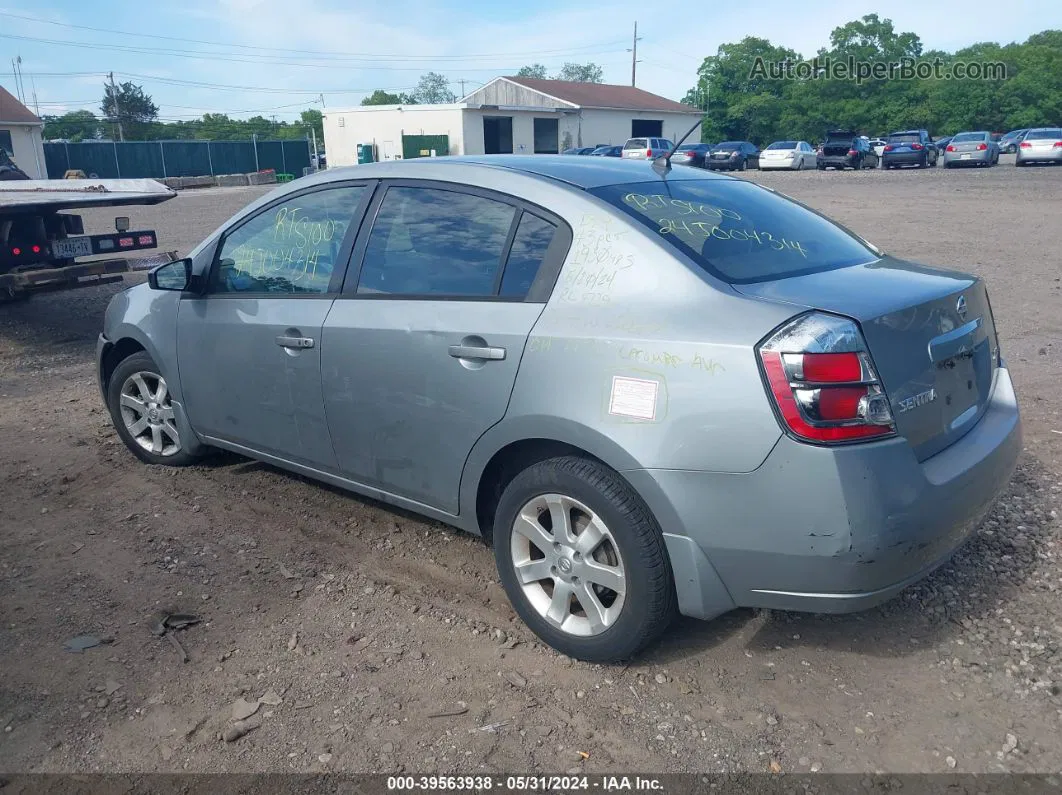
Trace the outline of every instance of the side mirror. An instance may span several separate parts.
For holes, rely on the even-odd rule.
[[[192,279],[192,259],[185,259],[165,263],[154,268],[148,273],[148,283],[151,289],[155,290],[183,292],[188,289]]]

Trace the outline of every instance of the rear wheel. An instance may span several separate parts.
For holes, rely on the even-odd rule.
[[[616,472],[597,462],[577,457],[564,457],[538,462],[522,472],[505,488],[495,516],[494,549],[501,582],[519,616],[542,640],[568,656],[590,661],[605,662],[627,659],[660,636],[677,612],[672,572],[660,528],[639,495]]]
[[[738,167],[739,172],[740,171],[745,171],[747,168],[747,161],[746,159],[742,159]]]
[[[134,454],[144,463],[184,467],[198,458],[185,451],[177,427],[170,389],[150,355],[142,351],[123,359],[112,373],[107,390],[107,401],[112,420],[121,439]]]

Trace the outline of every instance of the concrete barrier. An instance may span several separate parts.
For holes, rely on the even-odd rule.
[[[257,172],[246,175],[249,182],[245,184],[256,185],[274,184],[277,182],[276,173],[271,171],[266,172]]]
[[[214,187],[214,178],[209,176],[193,176],[191,177],[183,177],[179,178],[179,189]]]
[[[228,175],[217,175],[215,184],[220,187],[225,187],[246,186],[250,183],[247,174],[230,174]]]

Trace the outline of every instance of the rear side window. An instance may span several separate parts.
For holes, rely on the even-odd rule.
[[[386,194],[375,219],[364,258],[357,290],[358,294],[376,294],[463,297],[487,297],[495,294],[495,283],[516,211],[512,205],[477,195],[440,189],[415,187],[390,187]]]
[[[1025,136],[1025,140],[1043,140],[1062,139],[1062,129],[1046,129],[1042,130],[1035,130],[1031,131]]]
[[[624,144],[624,150],[643,149],[648,148],[647,141],[646,139],[631,139]]]
[[[683,180],[670,182],[650,182],[608,186],[590,191],[621,210],[714,275],[730,283],[746,283],[782,278],[874,261],[878,256],[860,240],[831,221],[792,201],[748,182],[733,180]]]
[[[541,265],[545,259],[556,232],[556,227],[551,223],[529,213],[524,212],[521,216],[504,271],[500,291],[500,296],[512,298],[524,298],[529,291]]]

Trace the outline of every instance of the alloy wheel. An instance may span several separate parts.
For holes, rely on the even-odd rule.
[[[175,423],[174,412],[165,380],[158,374],[146,371],[132,373],[123,383],[120,395],[120,414],[126,430],[136,443],[147,452],[166,457],[174,455],[181,451],[181,444]]]
[[[510,539],[510,554],[516,578],[531,607],[551,625],[568,634],[583,637],[598,635],[609,629],[619,618],[623,609],[627,585],[626,570],[615,539],[603,519],[578,500],[559,494],[551,493],[537,496],[528,501],[517,514]]]

